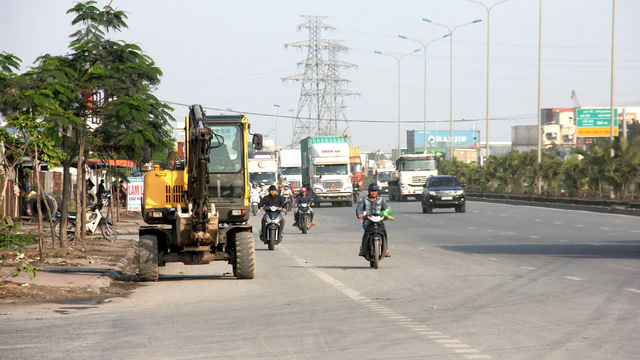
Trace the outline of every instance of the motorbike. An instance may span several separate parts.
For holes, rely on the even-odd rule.
[[[285,200],[284,210],[286,211],[290,211],[291,207],[292,207],[292,203],[290,195],[283,195],[283,197]]]
[[[282,237],[280,226],[280,222],[282,219],[282,214],[283,208],[278,206],[269,206],[264,208],[265,212],[264,218],[266,221],[265,228],[261,230],[262,232],[262,239],[264,243],[268,245],[269,250],[274,250],[275,245],[280,244]]]
[[[99,228],[103,238],[109,241],[115,241],[117,238],[117,232],[111,220],[104,217],[101,211],[102,205],[99,203],[92,206],[90,210],[87,213],[86,227],[85,230],[88,234],[92,235],[96,233]],[[69,212],[67,218],[67,236],[69,240],[73,240],[75,237],[75,228],[77,220],[77,213],[73,212]],[[61,222],[60,213],[58,212],[54,225],[54,229],[56,233],[56,236],[60,237],[61,227]]]
[[[99,203],[104,207],[106,207],[110,206],[111,200],[111,192],[109,191],[104,191],[100,196]]]
[[[260,201],[260,196],[256,194],[255,194],[250,197],[250,210],[253,216],[255,216],[259,210],[258,205]]]
[[[353,202],[356,203],[359,201],[360,196],[360,192],[362,188],[358,183],[354,183],[353,186]]]
[[[311,220],[310,215],[311,209],[309,203],[299,203],[298,206],[298,227],[305,235],[311,227]]]
[[[378,269],[379,263],[385,256],[387,249],[387,241],[384,223],[385,216],[381,215],[377,215],[365,214],[364,219],[367,219],[371,221],[366,230],[367,236],[363,245],[364,258],[369,261],[371,268]]]

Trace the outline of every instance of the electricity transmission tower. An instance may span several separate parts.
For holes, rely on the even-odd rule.
[[[340,61],[337,55],[348,52],[348,48],[341,44],[342,40],[325,39],[321,36],[323,31],[328,32],[336,29],[324,23],[325,16],[314,16],[302,15],[308,21],[300,25],[298,29],[308,29],[309,35],[309,40],[286,44],[285,47],[307,48],[307,58],[297,64],[304,69],[304,73],[284,78],[283,81],[295,81],[301,83],[300,97],[297,110],[294,128],[294,141],[297,142],[301,139],[308,136],[341,135],[346,135],[348,131],[348,123],[342,131],[338,130],[337,120],[347,121],[344,100],[345,96],[359,95],[356,93],[348,91],[343,86],[350,81],[340,76],[340,69],[356,67],[356,65]]]

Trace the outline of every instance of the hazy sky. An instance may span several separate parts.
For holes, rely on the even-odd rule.
[[[296,28],[306,20],[299,15],[329,16],[325,23],[336,28],[327,38],[342,40],[351,50],[340,59],[358,65],[357,69],[344,70],[341,75],[351,81],[347,88],[361,95],[346,100],[352,145],[367,151],[379,149],[386,151],[396,147],[398,123],[398,91],[397,62],[392,58],[375,54],[376,50],[400,56],[422,46],[400,38],[399,34],[427,41],[443,36],[447,29],[420,20],[425,17],[452,27],[479,18],[483,22],[458,28],[453,35],[453,108],[454,130],[473,129],[473,121],[455,121],[463,118],[476,119],[483,145],[485,141],[485,114],[487,14],[482,6],[463,0],[368,0],[278,1],[239,0],[227,1],[112,0],[112,6],[128,13],[128,29],[111,37],[139,44],[145,53],[153,58],[165,74],[156,94],[160,100],[266,115],[248,115],[253,130],[275,138],[275,114],[283,115],[298,105],[301,84],[282,82],[281,78],[302,73],[295,63],[306,58],[306,51],[293,48],[284,49],[284,44],[308,39],[308,32]],[[609,106],[611,84],[612,0],[542,0],[542,108],[573,107],[570,91],[575,90],[582,106]],[[494,7],[491,13],[490,114],[490,141],[510,141],[512,125],[536,125],[538,49],[538,0],[510,0]],[[41,54],[67,54],[72,16],[64,14],[76,2],[59,0],[0,0],[0,50],[18,55],[26,68]],[[640,0],[616,0],[615,103],[619,106],[640,106]],[[443,39],[428,46],[427,105],[428,130],[449,130],[449,39]],[[424,55],[422,51],[404,58],[401,63],[401,111],[403,148],[407,129],[423,130],[424,114]],[[279,119],[278,124],[278,142],[291,143],[291,119]],[[187,114],[187,108],[175,105],[175,118],[181,119]],[[106,5],[109,1],[99,0],[99,7]],[[482,1],[489,6],[497,1]],[[221,111],[207,110],[208,115]]]

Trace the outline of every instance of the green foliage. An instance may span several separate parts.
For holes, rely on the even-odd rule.
[[[500,157],[492,156],[486,159],[483,166],[460,163],[456,159],[441,162],[439,173],[456,175],[462,182],[467,183],[467,192],[481,192],[532,193],[537,191],[537,183],[540,179],[547,194],[561,195],[560,189],[564,188],[571,197],[583,195],[601,196],[603,187],[610,187],[615,193],[617,198],[629,197],[629,189],[633,189],[637,192],[640,175],[640,137],[630,141],[616,137],[608,148],[595,143],[586,149],[575,148],[567,159],[561,159],[556,151],[545,151],[539,164],[536,151],[520,153],[512,151]],[[609,155],[613,148],[614,156]]]
[[[26,261],[24,261],[14,269],[14,270],[11,274],[12,277],[16,277],[23,271],[24,271],[29,274],[29,279],[31,280],[36,277],[37,270],[30,262]]]

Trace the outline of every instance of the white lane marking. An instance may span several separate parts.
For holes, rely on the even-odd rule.
[[[581,281],[584,279],[577,277],[567,276],[563,277],[570,280]]]
[[[639,233],[640,231],[640,230],[630,230],[630,232],[635,233]]]
[[[538,239],[540,237],[532,235],[531,234],[530,238]]]
[[[436,331],[426,331],[432,329],[425,325],[415,325],[419,323],[384,306],[365,296],[323,271],[319,269],[287,249],[287,247],[281,248],[285,255],[291,258],[301,266],[306,269],[319,278],[340,291],[353,300],[386,317],[391,320],[396,320],[397,325],[402,325],[414,332],[423,335],[431,339],[440,339],[440,343],[444,346],[446,345],[457,344],[456,348],[451,348],[451,350],[457,353],[480,353],[480,351],[472,348],[460,341],[450,338],[449,336]],[[487,359],[491,359],[490,355],[480,355]],[[446,342],[441,342],[446,339]]]
[[[563,223],[559,222],[554,222],[554,224],[558,224],[559,225]]]
[[[632,288],[629,288],[624,290],[640,294],[640,290]]]
[[[584,227],[584,225],[578,224],[574,225],[577,227]]]
[[[467,229],[473,230],[476,228],[472,227],[467,227]]]
[[[465,355],[465,358],[470,359],[490,359],[491,357],[487,355]]]
[[[570,241],[566,240],[558,240],[558,242],[561,242],[566,243]]]
[[[495,258],[488,258],[489,260],[494,261],[501,261],[499,259]]]
[[[452,339],[440,339],[438,340],[434,340],[438,343],[445,344],[460,344],[462,343],[458,340]]]
[[[537,268],[524,266],[520,268],[523,268],[521,269],[532,270],[537,270],[535,269]]]
[[[539,222],[543,221],[540,219],[534,219],[534,221]]]
[[[502,217],[506,217],[508,215],[506,214],[501,214]]]
[[[599,229],[604,230],[610,230],[610,228],[606,227],[602,227]]]

